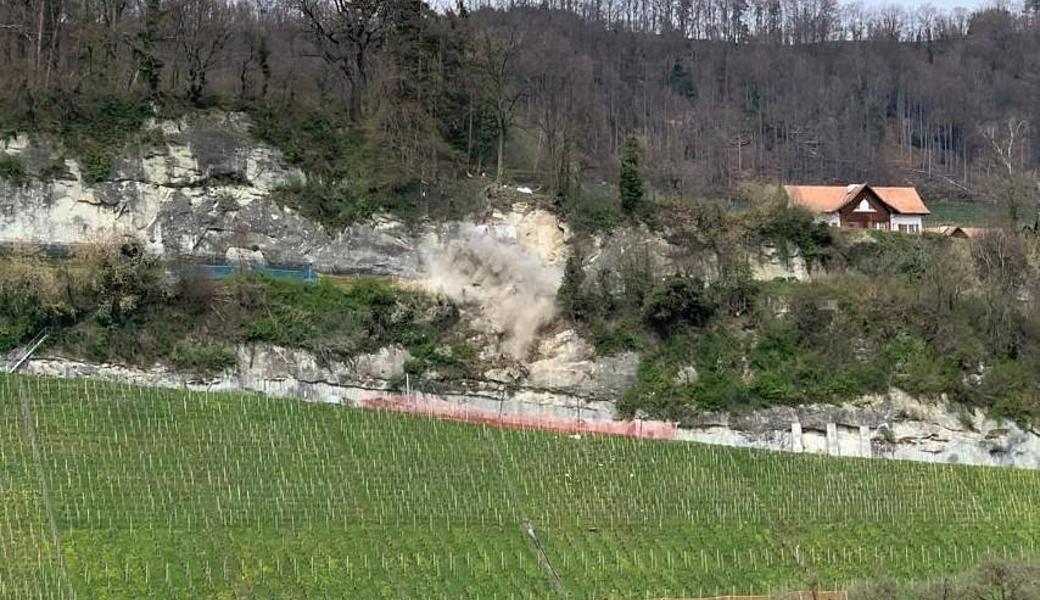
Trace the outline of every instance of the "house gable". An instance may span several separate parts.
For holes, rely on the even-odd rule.
[[[868,186],[864,186],[853,194],[837,212],[840,219],[841,226],[858,228],[877,229],[889,229],[892,212],[891,208],[877,196],[875,192]]]

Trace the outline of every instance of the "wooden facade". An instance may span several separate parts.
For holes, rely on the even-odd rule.
[[[887,230],[891,229],[892,211],[869,187],[864,187],[856,196],[838,211],[841,227]]]

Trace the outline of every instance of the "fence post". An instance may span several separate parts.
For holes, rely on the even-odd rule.
[[[801,423],[796,421],[791,423],[792,451],[798,453],[803,452],[802,426]]]
[[[840,449],[837,424],[832,422],[826,424],[827,454],[831,456],[840,456]]]

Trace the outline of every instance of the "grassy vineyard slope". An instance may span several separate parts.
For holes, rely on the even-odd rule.
[[[696,445],[508,431],[245,395],[219,395],[129,387],[90,381],[7,377],[0,379],[0,597],[63,597],[69,588],[81,598],[205,597],[226,598],[638,598],[839,586],[883,572],[908,579],[962,570],[988,554],[1036,556],[1040,535],[1040,473],[752,452]],[[531,523],[545,557],[541,560],[523,524]],[[37,452],[23,417],[27,407]]]

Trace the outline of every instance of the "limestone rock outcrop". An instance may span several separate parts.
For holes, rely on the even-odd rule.
[[[598,424],[606,431],[638,436],[771,450],[827,454],[837,456],[1040,469],[1040,435],[1013,423],[988,419],[980,411],[961,412],[944,403],[927,404],[896,390],[840,406],[817,404],[765,409],[743,414],[705,413],[680,424],[636,420],[614,427],[617,414],[612,401],[572,394],[567,380],[543,389],[486,380],[429,394],[421,389],[394,390],[390,380],[400,376],[408,353],[398,348],[387,348],[347,363],[322,364],[306,352],[268,346],[240,346],[238,368],[213,377],[196,377],[164,368],[136,369],[115,365],[99,365],[55,357],[31,359],[25,371],[40,375],[98,378],[140,385],[216,391],[255,391],[274,396],[350,406],[391,408],[420,413],[437,409],[442,416],[560,430],[595,431]]]

